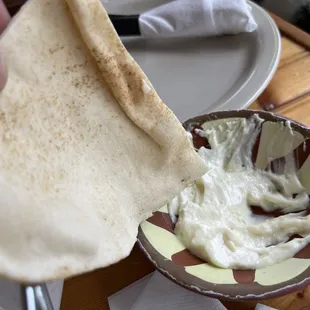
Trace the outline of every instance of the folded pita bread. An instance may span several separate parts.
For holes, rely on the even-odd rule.
[[[146,76],[125,49],[112,26],[99,0],[68,0],[69,7],[63,0],[30,0],[22,9],[0,40],[0,49],[3,53],[9,70],[9,81],[0,96],[0,275],[24,282],[37,282],[66,277],[110,265],[128,256],[136,240],[138,225],[191,182],[205,173],[205,166],[195,152],[180,123],[160,99]]]

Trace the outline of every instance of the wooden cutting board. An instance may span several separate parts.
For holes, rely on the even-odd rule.
[[[272,81],[264,93],[251,106],[252,109],[263,109],[281,114],[310,126],[310,36],[298,29],[273,15],[282,33],[282,54],[279,67]],[[70,279],[65,281],[61,306],[61,310],[108,310],[107,297],[113,294],[147,274],[153,271],[153,267],[136,246],[129,257],[117,264],[113,266]],[[310,309],[310,286],[302,291],[297,292],[280,298],[262,301],[263,304],[282,310],[305,310]],[[224,302],[224,305],[230,310],[254,310],[256,302]]]

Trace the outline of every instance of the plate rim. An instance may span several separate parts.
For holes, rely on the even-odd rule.
[[[221,103],[217,110],[211,109],[204,109],[201,114],[209,113],[217,111],[226,110],[239,110],[244,109],[250,106],[263,92],[267,87],[271,81],[275,74],[277,69],[280,62],[281,52],[282,47],[281,38],[280,32],[275,22],[265,9],[264,9],[257,4],[251,1],[247,0],[248,3],[251,7],[262,15],[268,21],[269,27],[273,36],[274,42],[273,54],[269,63],[268,69],[266,71],[266,76],[263,82],[257,83],[258,87],[257,87],[256,91],[251,92],[253,95],[244,95],[247,91],[247,87],[249,82],[253,82],[253,79],[258,77],[262,71],[256,70],[252,74],[248,79],[235,94],[232,98],[229,99],[225,102]],[[248,97],[245,99],[243,104],[240,104],[240,96]],[[258,23],[258,31],[260,26]],[[262,46],[265,42],[261,42]]]

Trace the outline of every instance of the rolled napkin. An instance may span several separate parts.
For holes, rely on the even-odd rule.
[[[162,37],[185,37],[214,36],[228,34],[236,34],[244,32],[252,32],[257,29],[257,25],[251,13],[251,7],[246,0],[176,0],[152,9],[139,15],[131,16],[121,16],[111,15],[110,17],[119,35],[140,35],[151,38]]]

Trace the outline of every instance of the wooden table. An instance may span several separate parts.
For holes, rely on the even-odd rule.
[[[306,34],[278,18],[274,17],[282,33],[282,54],[280,64],[275,76],[266,90],[251,106],[252,109],[263,109],[284,115],[310,126],[310,36]],[[109,309],[107,301],[107,297],[135,281],[154,270],[152,266],[136,246],[128,258],[113,266],[70,279],[65,281],[61,307],[61,310],[105,310]],[[261,303],[280,309],[291,310],[305,310],[310,309],[310,286],[302,291],[284,297],[262,301]],[[242,303],[230,302],[224,302],[224,305],[230,310],[250,310],[254,309],[256,302],[246,302]]]

